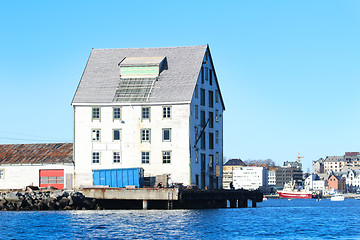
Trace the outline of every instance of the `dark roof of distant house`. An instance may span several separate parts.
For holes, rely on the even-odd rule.
[[[122,61],[126,62],[130,58],[143,59],[154,57],[164,57],[165,62],[161,72],[154,84],[147,102],[151,103],[168,102],[186,102],[191,101],[203,62],[206,52],[208,51],[211,64],[212,62],[210,51],[207,44],[202,46],[171,47],[149,48],[130,48],[108,49],[92,49],[91,53],[79,84],[77,90],[73,99],[72,104],[111,103],[117,102],[114,100],[118,88],[121,84],[120,67]],[[220,90],[219,92],[221,101],[225,110],[225,108]],[[215,71],[214,72],[216,85],[218,83]]]
[[[73,143],[47,143],[45,144],[10,144],[0,145],[0,164],[36,164],[47,163],[51,164],[62,163],[72,163],[73,155]]]
[[[223,165],[226,166],[246,166],[246,164],[240,159],[230,159]]]
[[[345,152],[345,156],[350,157],[355,157],[360,155],[360,152]]]

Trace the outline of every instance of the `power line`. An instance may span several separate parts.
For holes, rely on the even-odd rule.
[[[41,138],[39,139],[30,139],[20,138],[4,137],[0,137],[0,138],[4,139],[15,140],[34,141],[63,141],[63,139],[51,137],[38,136],[34,135],[27,134],[21,133],[12,132],[0,130],[0,133],[13,134],[13,135],[26,136],[37,138]]]
[[[44,142],[49,142],[47,141],[54,142],[55,142],[55,140],[43,139],[42,140],[38,139],[33,139],[17,138],[1,137],[0,138],[1,139],[14,140],[29,141]],[[65,141],[58,139],[57,142],[71,142],[73,141],[69,141],[67,140]]]

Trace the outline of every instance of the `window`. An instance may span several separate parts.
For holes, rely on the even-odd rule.
[[[113,141],[121,141],[121,129],[113,129]]]
[[[195,98],[198,98],[198,85],[196,85],[195,90]]]
[[[213,133],[209,133],[209,149],[214,149],[214,134]]]
[[[199,158],[199,152],[197,149],[195,152],[195,162],[198,163],[199,161],[198,156]]]
[[[95,163],[100,163],[100,152],[92,152],[92,163],[97,164]]]
[[[64,182],[64,177],[60,176],[57,176],[56,179],[56,183],[59,184],[63,184]]]
[[[120,152],[113,152],[113,163],[121,163]]]
[[[150,129],[141,129],[141,141],[144,142],[148,142],[150,141],[150,137],[151,131]]]
[[[218,111],[216,108],[215,115],[215,119],[217,123],[219,120],[219,116]]]
[[[169,106],[165,106],[167,107],[163,107],[163,116],[164,120],[166,118],[171,118],[171,107]]]
[[[209,84],[212,85],[212,69],[209,69]]]
[[[204,67],[202,67],[201,70],[201,83],[204,84]]]
[[[219,131],[216,131],[215,134],[215,143],[218,144],[219,144]]]
[[[206,135],[205,130],[201,136],[201,149],[204,149],[202,150],[206,149],[206,141],[205,137]]]
[[[211,107],[212,108],[214,104],[213,99],[213,91],[209,91],[209,107]]]
[[[5,170],[4,169],[0,169],[0,179],[4,179],[5,177]]]
[[[56,177],[50,177],[49,175],[48,179],[48,183],[51,184],[55,184],[56,182]]]
[[[197,141],[198,137],[198,128],[199,127],[195,126],[195,141]]]
[[[213,155],[209,155],[209,167],[210,171],[213,171],[214,169],[214,156]]]
[[[143,107],[142,110],[142,120],[149,120],[150,118],[150,107]]]
[[[209,112],[209,128],[213,128],[214,126],[214,113],[213,112]]]
[[[208,68],[205,67],[205,80],[208,80]]]
[[[215,100],[217,104],[219,100],[219,93],[217,89],[215,92]]]
[[[149,164],[150,156],[150,152],[141,152],[141,163],[144,164]]]
[[[92,132],[92,141],[100,141],[100,133],[101,133],[100,129],[93,129]]]
[[[40,177],[40,184],[48,184],[48,177]]]
[[[200,105],[205,106],[205,89],[200,89]]]
[[[171,163],[171,152],[169,151],[163,151],[162,154],[163,164],[167,164]]]
[[[220,153],[216,152],[216,165],[219,165],[219,154]]]
[[[195,105],[195,118],[198,119],[198,105]]]
[[[93,108],[92,109],[92,120],[99,120],[100,118],[100,109],[101,108],[95,107]]]
[[[200,114],[200,119],[201,127],[205,127],[206,122],[205,117],[205,111],[201,111]]]
[[[167,142],[171,141],[171,129],[162,129],[163,142],[169,141]]]
[[[113,119],[116,120],[120,120],[121,118],[121,108],[115,107],[113,109]]]

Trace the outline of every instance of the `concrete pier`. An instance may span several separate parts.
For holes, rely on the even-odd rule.
[[[256,207],[256,202],[262,202],[263,194],[258,191],[236,190],[206,190],[190,189],[168,188],[141,188],[137,189],[115,188],[110,188],[106,187],[102,188],[83,188],[82,193],[88,198],[92,198],[102,201],[104,208],[110,207],[108,208],[125,209],[199,209],[222,208],[226,208],[229,200],[231,208],[246,208],[248,204],[248,200],[252,200],[252,207]]]

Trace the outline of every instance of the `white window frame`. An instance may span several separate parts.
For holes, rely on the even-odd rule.
[[[151,129],[145,128],[147,129],[141,129],[141,142],[150,142],[151,138]]]
[[[101,156],[100,152],[94,151],[92,153],[92,159],[91,163],[94,164],[100,164]]]
[[[121,164],[121,152],[115,152],[114,150],[113,155],[113,163],[116,164]]]
[[[101,129],[92,129],[92,134],[91,136],[92,142],[100,142],[101,140]]]
[[[141,154],[141,164],[150,164],[150,152],[148,151],[142,151]]]
[[[171,119],[171,106],[163,106],[163,119]]]
[[[172,152],[170,151],[162,151],[162,163],[165,164],[171,164],[171,160],[172,156],[171,158]]]
[[[171,128],[163,128],[162,131],[162,141],[165,142],[171,142]],[[165,139],[165,131],[169,131],[169,139]]]
[[[113,120],[121,120],[122,118],[122,108],[120,107],[113,107]],[[118,113],[117,111],[118,109]]]
[[[149,107],[142,107],[141,110],[141,117],[142,121],[145,120],[149,120],[150,122],[151,112],[151,108]],[[144,112],[144,110],[148,110],[148,112]]]
[[[92,113],[91,111],[92,116],[92,120],[100,120],[101,115],[101,111],[100,107],[92,107]],[[95,110],[98,110],[98,113],[95,113]],[[97,116],[94,115],[96,114]]]

